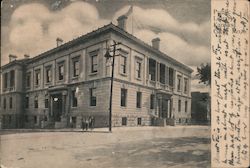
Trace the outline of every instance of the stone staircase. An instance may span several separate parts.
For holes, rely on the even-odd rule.
[[[56,129],[65,128],[67,127],[67,118],[62,116],[61,119],[61,121],[56,121],[54,125],[55,130]]]

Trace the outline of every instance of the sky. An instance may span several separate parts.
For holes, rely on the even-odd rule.
[[[206,0],[3,0],[1,4],[1,58],[2,64],[8,63],[8,55],[13,54],[22,59],[25,53],[33,57],[43,52],[56,47],[56,38],[60,37],[66,42],[112,22],[117,25],[116,19],[121,15],[126,13],[132,4],[133,6],[133,12],[128,19],[127,31],[132,34],[132,24],[133,26],[133,34],[150,45],[153,38],[158,37],[161,39],[160,46],[160,50],[170,56],[194,69],[192,84],[192,91],[207,91],[207,86],[198,83],[198,79],[195,77],[196,71],[196,67],[203,63],[210,63],[210,1]]]

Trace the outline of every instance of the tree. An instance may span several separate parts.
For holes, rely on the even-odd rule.
[[[197,72],[199,73],[195,74],[199,77],[200,80],[199,83],[203,83],[207,85],[211,86],[211,66],[208,62],[207,64],[201,64],[201,65],[197,67]]]
[[[204,64],[201,64],[200,67],[198,65],[197,70],[198,73],[196,74],[199,78],[199,83],[203,83],[210,87],[211,87],[211,65],[208,63]],[[211,116],[211,107],[210,109],[211,103],[210,90],[209,88],[208,96],[205,96],[203,100],[203,101],[208,103],[206,103],[207,105],[207,119],[210,124]]]

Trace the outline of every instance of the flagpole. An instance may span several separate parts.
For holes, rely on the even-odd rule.
[[[134,35],[133,32],[133,4],[132,7],[132,35]]]

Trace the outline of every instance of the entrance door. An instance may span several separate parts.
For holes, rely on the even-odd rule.
[[[160,117],[164,118],[167,118],[168,114],[168,100],[166,99],[162,99],[162,114],[161,112],[162,116]]]
[[[62,94],[56,94],[58,95],[54,95],[52,96],[53,100],[52,98],[53,102],[52,107],[52,112],[54,117],[54,121],[59,121],[61,120],[62,110],[62,104],[63,106],[62,101]]]

